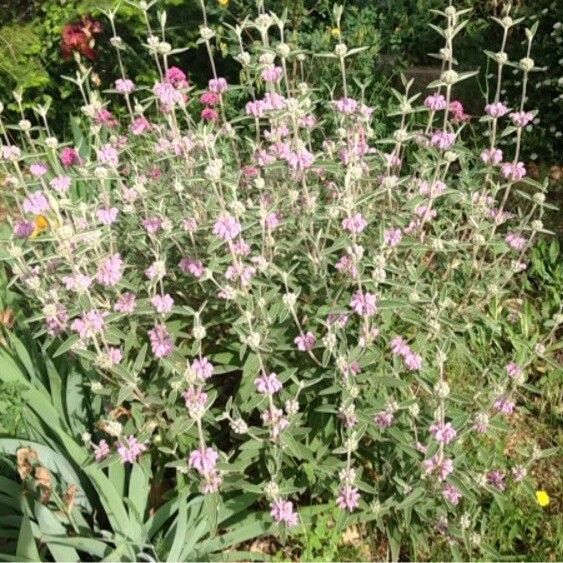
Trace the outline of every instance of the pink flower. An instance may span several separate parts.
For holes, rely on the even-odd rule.
[[[135,89],[135,85],[133,81],[129,79],[124,79],[120,78],[115,81],[115,88],[118,93],[123,94],[128,94],[132,93]]]
[[[208,395],[202,389],[198,387],[190,386],[182,395],[185,401],[185,404],[188,409],[194,413],[198,413],[199,414],[203,413],[205,407],[207,402]]]
[[[443,131],[436,131],[432,136],[430,142],[431,145],[441,150],[447,150],[455,143],[456,135],[455,133]]]
[[[514,182],[519,181],[527,174],[526,169],[523,163],[519,162],[515,164],[510,162],[505,162],[507,163],[502,164],[501,171],[505,179],[509,180]]]
[[[163,261],[154,261],[144,272],[147,278],[151,280],[158,280],[163,279],[166,275],[166,270],[165,265]]]
[[[130,127],[132,134],[137,136],[142,134],[151,128],[151,124],[144,116],[140,116],[135,118]]]
[[[64,167],[68,167],[80,164],[80,158],[78,153],[76,149],[71,147],[66,147],[61,150],[59,154],[59,158]]]
[[[286,101],[284,97],[279,94],[275,92],[267,92],[264,96],[262,101],[264,105],[264,110],[278,110],[285,109],[286,105]]]
[[[359,291],[352,296],[350,304],[351,308],[359,315],[368,317],[374,315],[377,311],[377,296],[373,294],[367,292],[363,293]]]
[[[194,360],[191,365],[191,370],[195,373],[197,377],[204,381],[212,376],[214,372],[214,367],[212,363],[206,357],[202,357]]]
[[[92,277],[80,273],[76,273],[72,275],[62,277],[62,281],[68,291],[75,291],[81,293],[87,290],[90,286],[92,282]]]
[[[384,241],[387,246],[392,247],[396,247],[400,242],[402,238],[402,234],[401,229],[397,228],[395,229],[389,229],[384,232]]]
[[[120,442],[117,448],[117,452],[121,458],[121,463],[135,463],[140,455],[147,450],[145,444],[141,443],[133,436],[128,436],[130,437],[124,439],[124,441]]]
[[[520,482],[524,480],[527,475],[528,471],[527,471],[526,467],[520,465],[513,467],[511,471],[512,475],[512,476],[515,482]]]
[[[173,341],[167,328],[164,324],[156,324],[149,332],[149,336],[152,350],[156,358],[161,358],[169,356],[173,350]]]
[[[164,111],[170,111],[174,106],[184,104],[184,95],[169,82],[165,82],[163,83],[157,83],[153,88],[153,93],[159,101],[162,106]]]
[[[527,242],[525,238],[513,233],[508,233],[505,238],[505,242],[513,249],[517,251],[520,251],[524,249]]]
[[[201,484],[201,491],[205,494],[210,494],[218,491],[222,483],[222,478],[220,474],[216,471],[211,471],[203,476]]]
[[[285,501],[281,498],[272,502],[270,506],[271,510],[270,514],[275,522],[279,524],[284,523],[289,527],[295,527],[298,523],[298,515],[294,511],[292,501]]]
[[[522,376],[523,372],[522,368],[518,366],[515,362],[511,362],[506,365],[506,371],[508,376],[512,379],[518,379]]]
[[[307,169],[311,167],[314,161],[314,155],[304,148],[299,149],[301,150],[296,151],[292,151],[288,154],[286,159],[290,167],[295,170],[303,170]]]
[[[350,114],[356,111],[358,107],[357,101],[351,98],[342,98],[335,102],[335,106],[338,112],[345,114]]]
[[[302,334],[294,339],[294,343],[296,344],[299,351],[307,351],[312,350],[316,343],[316,338],[313,333],[309,331],[305,334]]]
[[[44,213],[50,209],[50,205],[45,195],[42,191],[36,191],[31,194],[26,198],[24,200],[22,205],[23,209],[26,213],[30,213],[34,215],[39,215]]]
[[[509,115],[512,121],[516,126],[521,128],[526,127],[533,119],[535,115],[531,112],[527,112],[522,111],[518,112],[514,112]]]
[[[307,115],[299,119],[299,126],[307,129],[311,129],[316,125],[317,121],[314,115]]]
[[[342,224],[343,229],[351,233],[359,234],[367,227],[367,223],[360,213],[343,219]]]
[[[374,416],[374,422],[380,429],[384,429],[389,427],[393,424],[394,418],[394,414],[387,410],[385,411],[381,411]]]
[[[472,117],[465,113],[463,105],[460,101],[455,100],[450,102],[450,106],[449,109],[452,114],[453,121],[457,122],[461,122],[468,121]]]
[[[440,480],[444,481],[454,470],[453,466],[453,462],[450,458],[440,459],[437,454],[431,458],[427,459],[423,461],[423,465],[425,473],[429,474],[436,471]]]
[[[197,221],[193,218],[189,217],[182,219],[182,229],[187,232],[192,233],[196,231],[198,227]]]
[[[123,272],[123,262],[119,253],[117,253],[104,260],[98,270],[96,277],[97,281],[102,285],[106,287],[113,287],[119,283],[122,278]]]
[[[114,207],[110,208],[101,208],[96,211],[96,215],[99,221],[104,225],[108,226],[112,224],[117,220],[117,216],[119,212],[117,208]]]
[[[233,240],[235,237],[239,235],[242,229],[241,225],[236,218],[228,214],[223,214],[217,219],[212,232],[221,239],[225,241]]]
[[[412,352],[409,348],[409,351],[403,356],[403,360],[406,367],[411,371],[417,371],[421,369],[422,365],[422,358],[419,354]]]
[[[448,444],[456,438],[457,434],[451,423],[439,423],[434,424],[430,426],[430,432],[439,443]]]
[[[102,439],[97,445],[93,444],[95,459],[97,462],[101,461],[109,455],[110,451],[109,447],[106,440]]]
[[[111,365],[115,365],[119,364],[122,360],[123,356],[121,349],[117,347],[108,347],[106,351],[106,355]]]
[[[273,213],[268,213],[264,218],[263,223],[265,228],[271,231],[277,228],[278,227],[280,222],[279,217],[277,213],[271,212]]]
[[[424,106],[432,111],[437,111],[446,109],[447,105],[446,99],[442,94],[435,93],[425,98],[424,102]]]
[[[262,100],[258,100],[254,101],[248,101],[245,107],[247,115],[257,118],[263,117],[266,106]]]
[[[511,401],[505,396],[500,396],[495,400],[494,404],[494,408],[498,411],[503,414],[507,414],[508,415],[514,413],[515,402]]]
[[[282,67],[271,65],[262,70],[261,75],[262,79],[266,82],[271,83],[276,83],[280,81],[283,71]]]
[[[30,172],[33,176],[37,178],[42,176],[44,175],[48,172],[48,168],[46,164],[41,162],[39,163],[35,163],[31,164],[30,168]]]
[[[272,406],[267,410],[261,414],[261,418],[266,426],[270,427],[271,437],[274,440],[278,439],[281,434],[289,425],[289,421],[285,418],[282,410]]]
[[[485,112],[490,116],[494,118],[498,118],[502,117],[509,111],[507,106],[500,102],[485,105]]]
[[[490,485],[500,491],[504,491],[506,487],[504,480],[505,479],[505,475],[502,471],[498,470],[493,470],[487,473],[487,480]]]
[[[254,382],[258,392],[267,395],[273,395],[282,389],[282,384],[275,373],[271,373],[268,375],[264,373],[258,378]]]
[[[109,143],[105,143],[101,148],[97,150],[97,159],[102,163],[112,167],[117,167],[119,160],[118,151]]]
[[[168,69],[166,73],[166,80],[171,83],[174,88],[186,88],[189,86],[186,75],[182,70],[177,67],[172,66]]]
[[[172,297],[168,294],[161,295],[157,294],[150,300],[157,313],[162,314],[169,313],[174,305],[174,301]]]
[[[410,353],[410,348],[407,342],[401,337],[396,337],[391,341],[391,345],[392,353],[402,357],[409,353]]]
[[[208,83],[208,89],[212,92],[218,94],[225,92],[228,88],[228,84],[225,78],[220,77],[215,79],[210,79]]]
[[[219,95],[215,93],[210,91],[205,91],[200,97],[200,102],[205,105],[210,106],[214,106],[218,104],[220,100],[220,96]]]
[[[449,484],[445,484],[442,490],[442,494],[445,500],[449,501],[454,506],[458,504],[460,499],[461,499],[462,495],[458,488],[453,485]]]
[[[22,220],[18,221],[14,224],[14,234],[19,238],[27,238],[34,232],[35,228],[34,223],[29,221]]]
[[[481,152],[480,157],[482,161],[486,164],[499,165],[502,161],[503,157],[503,153],[501,149],[493,148],[488,148],[490,149],[485,149]]]
[[[358,275],[358,270],[354,259],[347,255],[343,255],[335,266],[338,271],[347,275],[351,278],[356,279]]]
[[[148,234],[154,234],[158,232],[161,228],[162,224],[162,220],[157,217],[148,217],[142,221],[144,227]]]
[[[201,114],[201,118],[205,121],[216,121],[219,117],[219,115],[217,111],[210,107],[207,107],[202,110]]]
[[[8,160],[15,161],[19,160],[21,155],[21,151],[18,146],[10,145],[1,146],[2,158]]]
[[[202,475],[208,474],[215,469],[218,458],[218,453],[212,448],[209,447],[205,449],[203,448],[192,451],[189,456],[188,463],[189,467],[193,468]]]
[[[201,278],[205,271],[205,269],[201,261],[185,257],[181,260],[179,264],[180,269],[186,274],[190,274],[197,279]]]
[[[69,189],[71,185],[71,179],[69,176],[59,175],[51,179],[49,183],[50,187],[54,189],[57,193],[65,194]]]
[[[359,492],[357,488],[347,484],[340,489],[339,494],[336,500],[336,503],[340,509],[345,510],[352,512],[359,506],[360,496]]]
[[[135,311],[136,305],[136,295],[130,292],[126,292],[121,295],[117,301],[114,306],[114,311],[122,313],[131,313]]]
[[[118,125],[118,121],[116,120],[111,112],[105,108],[102,108],[98,110],[94,119],[94,122],[99,125],[104,125],[109,128],[115,127]]]
[[[85,340],[103,331],[105,325],[104,318],[106,314],[94,309],[84,313],[73,321],[71,325],[71,329],[78,333],[81,339]]]
[[[474,415],[473,420],[474,420],[474,424],[472,428],[477,432],[482,434],[487,432],[489,424],[489,415],[484,412],[479,412]]]
[[[56,303],[54,306],[54,312],[50,313],[45,316],[45,321],[47,333],[51,336],[57,336],[63,332],[66,328],[69,317],[68,313],[66,309],[63,305]]]

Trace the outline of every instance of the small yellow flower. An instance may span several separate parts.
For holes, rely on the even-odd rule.
[[[536,499],[539,506],[544,507],[548,506],[550,503],[550,498],[548,494],[545,490],[540,490],[536,491]]]
[[[42,232],[46,230],[50,225],[48,219],[43,215],[37,215],[35,219],[35,226],[30,238],[34,239]]]
[[[218,0],[218,4],[222,7],[225,8],[229,6],[230,0]]]
[[[332,28],[330,32],[332,37],[336,39],[340,38],[340,31],[339,29],[335,27],[336,28]]]

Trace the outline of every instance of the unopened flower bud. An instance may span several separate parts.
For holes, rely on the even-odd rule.
[[[443,399],[447,398],[448,397],[450,393],[450,388],[449,386],[446,382],[442,381],[438,381],[434,387],[434,391],[437,397]]]
[[[248,426],[246,422],[241,418],[239,418],[231,421],[230,426],[233,431],[237,434],[245,434],[248,430]]]
[[[501,19],[501,23],[503,27],[508,28],[512,27],[514,25],[514,21],[510,16],[506,16]]]
[[[290,54],[291,51],[289,45],[285,44],[286,43],[282,43],[278,45],[277,50],[279,54],[282,58],[287,58]]]
[[[342,43],[340,43],[335,46],[334,53],[335,53],[337,57],[341,58],[345,57],[348,51],[348,49],[346,45]]]
[[[502,51],[501,52],[497,52],[495,55],[495,60],[498,64],[503,65],[507,63],[508,61],[508,56],[506,52]]]
[[[201,26],[200,29],[200,37],[206,41],[208,41],[214,37],[215,33],[211,28],[205,26]]]
[[[541,192],[537,192],[539,193],[534,194],[533,198],[534,202],[540,205],[544,203],[546,198],[545,194]]]
[[[520,68],[525,72],[529,72],[530,71],[534,68],[535,64],[534,60],[529,57],[525,57],[520,60],[519,63]]]
[[[442,72],[441,81],[448,85],[452,85],[456,83],[458,81],[459,77],[458,73],[456,71],[452,70],[448,70],[443,73]]]
[[[408,139],[408,132],[404,129],[400,129],[396,131],[395,131],[393,135],[395,141],[399,143],[403,143],[407,141]]]
[[[204,326],[200,325],[196,325],[193,329],[193,337],[197,340],[202,340],[205,338],[206,334],[206,330]]]
[[[30,121],[26,119],[21,119],[18,124],[20,129],[23,131],[28,131],[31,129],[32,125]]]
[[[279,486],[273,481],[268,482],[264,487],[264,492],[267,498],[271,500],[272,500],[276,499],[279,495]]]
[[[171,52],[172,48],[172,47],[168,42],[162,41],[159,44],[157,49],[159,53],[163,55],[167,55]]]

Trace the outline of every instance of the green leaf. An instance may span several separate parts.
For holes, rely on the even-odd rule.
[[[35,541],[28,512],[24,512],[16,549],[16,557],[29,561],[41,561],[40,556]]]

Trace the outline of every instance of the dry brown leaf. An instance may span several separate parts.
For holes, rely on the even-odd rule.
[[[35,470],[35,480],[41,491],[40,502],[46,504],[49,502],[52,491],[52,475],[46,468],[41,466],[37,466]]]
[[[359,545],[362,541],[362,537],[359,530],[357,526],[351,526],[344,531],[342,535],[342,541],[344,545],[350,545],[355,546]]]
[[[21,479],[24,480],[32,473],[33,469],[32,463],[37,461],[38,459],[37,453],[33,449],[29,448],[21,448],[16,451],[17,469]]]
[[[71,483],[67,488],[62,498],[66,513],[70,513],[74,506],[75,502],[76,494],[78,490],[77,486]]]

